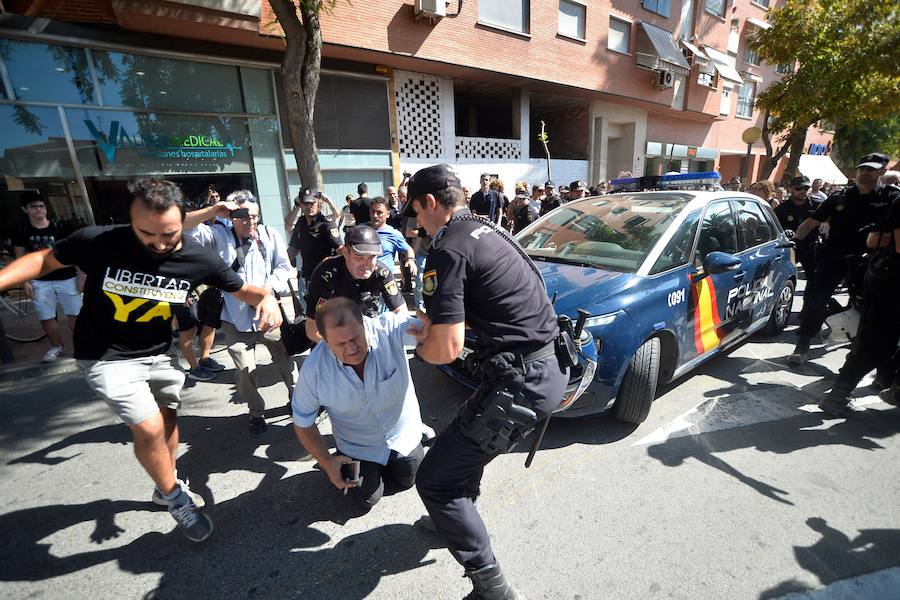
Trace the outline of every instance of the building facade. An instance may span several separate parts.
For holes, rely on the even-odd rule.
[[[779,67],[762,64],[747,44],[754,31],[765,26],[769,0],[523,0],[339,2],[323,17],[323,74],[315,111],[317,142],[327,191],[338,205],[364,181],[374,196],[400,179],[400,172],[439,162],[455,164],[465,183],[476,187],[480,172],[494,173],[508,183],[523,180],[530,183],[609,180],[624,170],[636,175],[718,170],[726,181],[734,176],[757,178],[765,153],[760,141],[748,146],[741,140],[745,129],[761,126],[763,117],[754,106],[755,97],[780,75]],[[104,0],[48,1],[6,0],[0,22],[0,192],[38,186],[59,220],[105,223],[123,221],[127,180],[141,175],[163,175],[179,182],[189,196],[198,196],[212,183],[221,193],[248,186],[260,195],[264,217],[276,225],[300,185],[292,154],[278,69],[285,46],[269,3],[250,0]],[[811,130],[806,143],[828,149],[830,134]],[[15,209],[11,194],[3,194],[3,215]],[[537,134],[547,132],[550,162]]]

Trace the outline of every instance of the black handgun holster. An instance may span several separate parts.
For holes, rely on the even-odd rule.
[[[537,415],[533,410],[518,403],[521,398],[524,385],[524,363],[519,356],[512,353],[499,353],[479,361],[479,369],[482,379],[482,383],[470,399],[460,409],[458,424],[462,433],[477,444],[485,453],[492,454],[506,452],[531,431],[537,424]]]

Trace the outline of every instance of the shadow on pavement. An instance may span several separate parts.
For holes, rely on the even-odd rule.
[[[29,508],[0,515],[0,529],[5,533],[0,548],[0,581],[37,581],[53,578],[114,560],[121,570],[132,573],[162,573],[158,587],[146,596],[150,598],[189,597],[231,597],[364,598],[376,588],[382,576],[403,572],[431,563],[423,559],[432,548],[442,547],[438,539],[408,524],[390,524],[344,538],[333,548],[322,548],[331,538],[314,526],[322,521],[342,525],[365,514],[333,488],[321,472],[310,471],[287,477],[287,470],[279,462],[298,461],[304,454],[290,427],[272,427],[257,437],[245,431],[246,420],[243,415],[230,417],[183,416],[179,419],[183,438],[192,444],[178,460],[179,476],[191,478],[191,487],[207,500],[207,509],[215,524],[215,532],[207,542],[195,546],[171,525],[167,533],[147,532],[124,546],[108,547],[117,538],[128,537],[117,516],[128,511],[162,511],[149,502],[151,482],[147,481],[148,502],[102,500],[90,503]],[[111,425],[89,429],[10,462],[52,465],[73,457],[64,451],[73,445],[89,443],[126,443],[131,437],[125,425]],[[264,475],[255,489],[218,503],[208,486],[209,474],[245,471]],[[66,556],[57,556],[51,536],[66,529],[91,521],[96,525],[86,539],[74,539],[74,548],[97,547]],[[266,456],[255,456],[258,447],[268,445]]]
[[[809,527],[820,534],[821,538],[810,546],[794,546],[794,552],[797,564],[817,577],[823,585],[848,578],[878,571],[900,565],[900,529],[868,529],[860,530],[859,535],[852,539],[844,533],[828,525],[827,521],[820,517],[811,517],[805,521]],[[792,593],[808,591],[813,588],[795,579],[782,582],[759,595],[760,600],[768,600]]]

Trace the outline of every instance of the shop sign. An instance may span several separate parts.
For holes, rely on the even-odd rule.
[[[155,134],[143,136],[131,136],[118,121],[111,121],[108,134],[98,130],[92,120],[86,118],[84,122],[99,147],[111,164],[115,161],[117,151],[127,149],[136,150],[141,157],[163,159],[210,159],[233,158],[236,150],[242,150],[244,146],[236,146],[230,141],[226,142],[217,136],[194,133],[185,135],[165,134]]]
[[[697,147],[688,147],[687,152],[687,156],[692,158],[696,158],[697,156]]]

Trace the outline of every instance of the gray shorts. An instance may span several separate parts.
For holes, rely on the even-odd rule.
[[[114,413],[130,426],[136,425],[159,412],[160,405],[177,411],[180,406],[180,393],[186,376],[176,365],[173,358],[167,355],[155,356],[113,361],[95,360],[78,360],[77,364],[92,390],[104,400]]]

